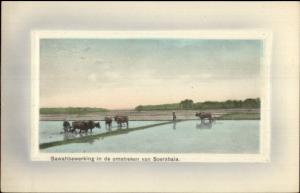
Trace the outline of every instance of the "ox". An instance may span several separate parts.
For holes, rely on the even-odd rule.
[[[110,129],[112,125],[112,121],[113,121],[111,117],[105,117],[104,119],[106,128],[109,128]]]
[[[96,127],[98,128],[102,128],[101,127],[99,122],[89,121],[74,121],[72,124],[72,129],[73,127],[72,131],[76,131],[76,129],[79,129],[81,134],[82,130],[83,131],[87,133],[90,128],[90,132],[92,132],[92,129]]]
[[[212,120],[213,122],[213,118],[211,113],[199,112],[200,113],[196,113],[195,116],[199,117],[201,119],[201,123],[202,122],[207,118],[211,124]]]
[[[71,126],[69,122],[66,120],[64,120],[63,124],[63,128],[64,132],[69,132],[71,130]]]
[[[114,117],[114,119],[117,123],[119,128],[123,127],[122,126],[122,123],[126,123],[126,127],[128,128],[128,116],[120,116],[118,115]]]

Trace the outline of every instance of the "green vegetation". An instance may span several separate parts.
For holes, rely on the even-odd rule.
[[[81,107],[69,107],[65,108],[40,108],[40,114],[82,114],[94,112],[107,112],[108,110],[103,108],[99,108]]]
[[[225,114],[217,118],[219,120],[259,120],[260,118],[260,113],[255,113],[249,112],[247,113],[231,113]]]
[[[135,110],[139,111],[143,111],[147,110],[145,111],[158,110],[171,110],[180,109],[179,106],[179,104],[177,103],[173,103],[175,104],[169,104],[153,105],[140,105],[135,108]]]
[[[193,110],[193,109],[197,110],[218,109],[223,109],[244,108],[260,108],[260,99],[258,98],[253,99],[249,98],[250,99],[240,100],[229,100],[222,102],[216,101],[212,101],[200,102],[194,103],[193,100],[187,99],[184,100],[179,103],[168,104],[154,105],[140,105],[135,108],[135,110],[140,111],[162,110]]]
[[[181,109],[193,109],[194,108],[194,104],[193,100],[187,99],[184,100],[179,103],[180,110]]]

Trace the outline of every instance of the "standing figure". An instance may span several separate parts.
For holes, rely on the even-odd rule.
[[[173,121],[176,121],[176,116],[175,112],[172,113],[173,117]]]

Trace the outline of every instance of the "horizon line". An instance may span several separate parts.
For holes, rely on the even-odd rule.
[[[175,103],[171,103],[153,104],[147,104],[143,105],[139,104],[134,107],[122,108],[109,108],[101,107],[83,106],[63,106],[57,107],[59,106],[47,107],[39,107],[39,109],[44,108],[100,108],[106,110],[133,110],[138,106],[149,106],[154,105],[152,106],[159,105],[175,104],[179,104],[181,101],[188,100],[193,100],[187,98],[182,100],[179,102]],[[243,101],[247,99],[260,99],[260,97],[252,97],[254,98],[237,99],[218,100],[211,101],[209,100],[197,102],[193,102],[196,103],[215,102],[225,102],[230,100],[233,101]]]

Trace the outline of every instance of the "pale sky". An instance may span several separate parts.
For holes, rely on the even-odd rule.
[[[120,109],[133,108],[138,105],[155,104],[176,103],[186,99],[191,99],[195,102],[212,101],[222,101],[230,99],[260,98],[260,72],[262,52],[262,42],[258,40],[219,40],[179,39],[41,39],[40,44],[40,107],[99,107],[111,109]]]

